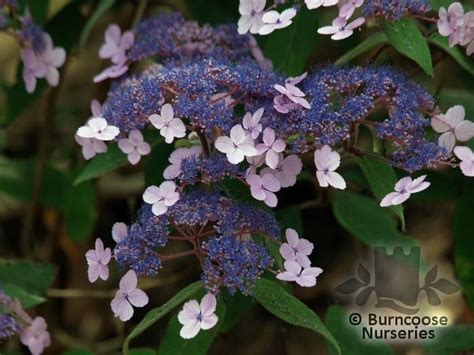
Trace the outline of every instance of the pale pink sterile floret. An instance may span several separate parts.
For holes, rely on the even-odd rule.
[[[138,282],[136,274],[132,269],[124,275],[120,281],[119,286],[114,298],[111,302],[111,308],[115,317],[117,317],[123,322],[125,322],[132,318],[134,311],[133,307],[144,307],[149,301],[149,299],[145,292],[137,288],[137,284]]]
[[[394,189],[395,191],[388,194],[384,197],[380,203],[380,207],[385,207],[393,205],[399,205],[408,200],[411,194],[415,193],[420,192],[426,189],[430,186],[430,182],[425,181],[427,175],[423,175],[413,180],[411,177],[405,177],[399,180],[395,185]]]
[[[64,49],[60,47],[54,47],[51,37],[48,33],[43,33],[43,39],[45,44],[41,53],[35,53],[32,48],[24,48],[21,52],[21,57],[24,65],[23,72],[23,78],[25,82],[26,89],[28,93],[32,93],[36,87],[36,78],[45,78],[50,86],[57,86],[59,83],[59,68],[63,65],[66,59],[66,53]]]
[[[183,138],[186,134],[186,128],[184,124],[180,118],[174,117],[174,111],[172,105],[168,103],[163,105],[161,109],[160,115],[156,114],[153,114],[148,117],[150,121],[154,127],[160,130],[160,134],[165,138],[165,142],[169,144],[173,142],[174,138]]]
[[[169,159],[170,165],[164,170],[163,177],[168,180],[173,179],[177,177],[181,174],[181,164],[184,159],[193,157],[197,157],[202,154],[202,146],[194,146],[189,148],[178,148],[171,153]]]
[[[98,83],[108,79],[111,78],[111,79],[120,77],[126,73],[128,71],[129,67],[127,63],[123,62],[124,63],[115,64],[106,68],[101,72],[94,77],[93,80],[94,83]]]
[[[257,139],[260,134],[262,131],[263,127],[260,121],[262,117],[264,112],[264,108],[260,108],[252,114],[248,112],[244,115],[242,125],[243,123],[243,127],[251,137],[253,139]]]
[[[318,33],[327,35],[331,35],[331,39],[336,40],[341,40],[350,37],[353,33],[355,29],[361,26],[365,22],[365,18],[360,17],[349,23],[347,21],[344,17],[338,17],[334,19],[331,26],[325,26],[318,29]]]
[[[134,34],[130,31],[125,31],[122,35],[122,32],[119,26],[115,24],[110,24],[105,32],[105,41],[101,47],[99,51],[99,58],[106,59],[110,58],[113,63],[116,64],[122,63],[126,61],[126,51],[130,49],[133,45],[134,41]]]
[[[268,173],[261,176],[254,174],[248,174],[246,177],[246,182],[250,185],[251,195],[256,199],[263,202],[270,207],[276,207],[278,200],[275,194],[275,192],[279,191],[281,187],[279,182],[273,174]]]
[[[280,158],[281,162],[276,169],[266,168],[262,169],[261,174],[271,173],[275,176],[280,183],[281,187],[284,188],[292,186],[296,184],[297,178],[302,169],[303,164],[300,158],[296,155],[291,155],[284,158],[284,159]]]
[[[178,320],[183,326],[180,331],[180,336],[185,339],[193,338],[202,330],[207,330],[212,328],[218,323],[218,317],[215,313],[216,311],[217,301],[215,295],[208,293],[202,299],[200,303],[196,300],[192,300],[185,303],[182,310],[178,314]]]
[[[83,138],[94,138],[103,141],[108,141],[112,140],[120,133],[119,128],[108,124],[104,118],[100,117],[93,117],[88,120],[86,124],[78,129],[77,135]]]
[[[253,140],[249,134],[248,135],[241,125],[236,125],[231,128],[230,137],[226,136],[221,136],[216,139],[215,144],[216,149],[221,152],[226,154],[228,161],[232,164],[237,164],[243,161],[245,157],[249,157],[257,155],[257,149],[255,148]]]
[[[85,138],[81,137],[76,134],[74,137],[76,141],[82,148],[82,154],[85,160],[90,160],[98,154],[107,152],[107,145],[103,141],[93,138]]]
[[[343,18],[348,19],[352,16],[356,9],[362,6],[364,2],[364,0],[348,0],[347,2],[343,3],[339,3],[340,7],[338,16]]]
[[[295,8],[289,8],[280,13],[275,10],[269,11],[263,14],[262,19],[264,25],[260,27],[259,32],[260,35],[267,35],[271,33],[275,30],[284,28],[290,26],[292,23],[292,19],[296,16],[297,12]]]
[[[316,174],[320,187],[325,187],[332,186],[339,189],[346,189],[346,183],[342,176],[334,171],[340,166],[340,156],[338,152],[332,151],[329,146],[325,145],[320,149],[315,150],[314,155],[314,161],[317,169]]]
[[[144,140],[142,133],[138,130],[133,130],[129,132],[129,137],[119,140],[118,145],[121,151],[127,155],[128,160],[132,165],[136,165],[140,161],[141,157],[150,153],[151,149],[150,145],[146,142]]]
[[[258,33],[260,29],[264,24],[262,20],[263,12],[266,4],[266,0],[240,0],[239,7],[239,12],[241,16],[237,24],[238,26],[238,34],[244,34],[249,32],[253,34]]]
[[[158,187],[154,185],[151,186],[146,189],[143,195],[144,202],[152,205],[152,211],[154,215],[158,216],[163,214],[167,212],[168,208],[173,205],[177,202],[179,198],[179,194],[176,190],[176,186],[174,182],[170,181],[165,181]]]
[[[27,346],[32,355],[39,355],[43,353],[45,348],[51,345],[51,339],[50,334],[47,329],[47,323],[43,317],[36,317],[28,326],[23,329],[20,335],[20,340],[23,345]]]
[[[294,85],[289,83],[285,83],[285,86],[280,85],[278,84],[274,85],[274,88],[279,92],[285,96],[294,103],[299,105],[307,109],[308,109],[312,108],[308,101],[303,97],[305,97],[305,93],[300,90],[299,88]]]
[[[112,237],[115,242],[118,243],[125,239],[127,237],[128,233],[128,228],[126,224],[122,222],[116,222],[112,227]]]
[[[463,146],[459,146],[455,148],[454,149],[454,153],[461,161],[459,165],[459,166],[461,170],[464,175],[470,177],[474,177],[474,153],[469,147]]]
[[[438,140],[439,145],[444,148],[445,148],[449,154],[454,148],[456,144],[456,141],[464,142],[469,140],[474,137],[474,123],[465,119],[465,111],[464,107],[460,105],[456,105],[447,110],[446,114],[439,114],[432,117],[431,122],[432,128],[438,133],[442,133]]]
[[[464,21],[464,10],[462,5],[458,2],[454,2],[449,6],[447,11],[444,7],[440,7],[438,13],[439,19],[437,23],[438,31],[442,36],[449,37],[449,44],[451,47],[459,43],[463,40],[463,33],[462,28]]]
[[[308,256],[312,253],[314,246],[311,242],[303,238],[299,238],[298,233],[293,229],[289,228],[285,230],[286,242],[281,245],[279,251],[284,260],[289,261],[295,261],[299,263],[303,268],[307,268],[311,266],[311,262]]]
[[[324,271],[320,268],[316,267],[312,267],[304,268],[296,261],[288,260],[284,262],[284,266],[285,270],[276,276],[279,280],[286,281],[295,282],[299,285],[303,287],[311,287],[315,286],[317,282],[317,277]]]
[[[85,255],[88,265],[88,278],[91,283],[94,283],[98,279],[107,280],[109,276],[109,271],[108,264],[111,259],[111,248],[104,248],[103,241],[98,237],[95,242],[95,249],[91,249],[87,251]]]
[[[265,154],[265,161],[268,166],[273,169],[277,167],[280,162],[280,154],[284,151],[286,147],[286,143],[281,139],[277,139],[276,135],[274,130],[268,127],[263,130],[263,143],[258,144],[256,147],[259,155]]]
[[[311,10],[316,9],[322,6],[325,7],[333,6],[337,4],[338,4],[339,0],[305,0],[305,3],[308,9]]]

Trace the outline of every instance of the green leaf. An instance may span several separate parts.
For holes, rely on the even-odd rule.
[[[336,60],[335,64],[339,66],[345,65],[354,59],[366,52],[380,45],[388,42],[387,36],[382,32],[376,32],[371,35],[367,38],[361,43],[346,53]]]
[[[466,56],[464,48],[457,46],[451,48],[449,45],[448,38],[444,37],[437,33],[428,38],[429,43],[433,44],[444,50],[448,54],[464,69],[474,76],[474,61]]]
[[[90,237],[95,227],[97,216],[95,191],[91,182],[87,182],[77,186],[72,186],[73,182],[71,178],[69,185],[69,187],[67,194],[65,194],[63,210],[65,219],[67,232],[73,241],[78,242],[83,242],[89,237]]]
[[[264,38],[262,49],[265,56],[273,62],[274,68],[288,75],[299,75],[304,71],[305,66],[313,51],[317,37],[317,12],[307,10],[306,8],[302,8],[293,22],[291,26],[274,32]]]
[[[90,351],[83,349],[73,349],[66,351],[61,354],[63,355],[94,355],[94,353]]]
[[[55,276],[55,269],[52,265],[44,263],[39,263],[28,261],[9,261],[4,259],[0,259],[0,283],[13,284],[29,292],[41,294],[45,292],[48,287],[52,284]]]
[[[90,17],[85,25],[80,37],[79,43],[82,48],[87,41],[91,31],[104,14],[113,6],[116,0],[100,0],[100,1],[96,8],[94,12]]]
[[[369,183],[372,191],[378,200],[382,200],[388,193],[392,192],[397,181],[397,177],[393,168],[389,165],[379,160],[368,157],[357,159],[357,161]],[[401,220],[402,230],[405,230],[405,219],[402,205],[399,205],[390,207]]]
[[[387,21],[383,23],[384,31],[391,45],[399,52],[416,62],[428,75],[433,76],[433,71],[431,55],[427,42],[414,20],[409,18],[403,18],[395,22]]]
[[[43,24],[47,18],[50,0],[18,0],[19,8],[19,12],[22,13],[28,8],[35,23],[39,24]]]
[[[472,353],[474,346],[474,326],[462,325],[455,325],[445,328],[439,328],[435,329],[436,335],[434,340],[425,344],[425,354],[434,355],[445,355],[460,354],[466,352]]]
[[[154,324],[177,306],[202,289],[202,282],[199,281],[189,285],[180,291],[168,301],[160,307],[150,310],[143,319],[132,331],[127,337],[124,342],[123,346],[123,350],[124,354],[129,354],[129,345],[130,341],[138,336]]]
[[[37,305],[42,303],[46,301],[44,297],[38,296],[39,295],[29,293],[22,288],[14,284],[6,283],[8,284],[1,284],[2,288],[6,294],[15,299],[19,300],[23,307],[24,308],[29,308]]]
[[[457,202],[453,223],[454,241],[454,259],[456,274],[460,282],[462,291],[466,297],[470,305],[474,307],[474,250],[472,242],[473,241],[474,221],[473,215],[474,207],[474,190],[464,192]]]
[[[185,0],[185,2],[192,17],[202,24],[208,23],[212,25],[227,23],[236,23],[239,17],[238,9],[239,7],[239,0]]]
[[[432,9],[437,11],[440,7],[444,7],[446,9],[448,8],[450,4],[454,2],[456,0],[430,0],[430,2]]]
[[[248,296],[244,296],[243,294],[239,293],[232,295],[226,292],[223,297],[226,305],[226,312],[225,316],[224,321],[221,327],[221,332],[225,333],[234,327],[238,323],[242,316],[246,313],[253,307],[255,303],[252,297]]]
[[[138,348],[134,349],[131,349],[130,351],[130,355],[156,355],[156,351],[154,349],[148,348]]]
[[[325,319],[325,323],[328,329],[332,334],[340,346],[342,354],[361,355],[389,355],[394,353],[386,343],[378,341],[361,340],[361,334],[357,331],[361,328],[357,328],[349,324],[348,319],[348,315],[342,307],[338,306],[331,306],[327,311]],[[330,354],[335,354],[335,352],[332,348],[328,348]]]
[[[408,247],[417,246],[417,242],[413,239],[400,233],[397,229],[395,221],[386,210],[379,206],[377,202],[370,198],[346,191],[337,191],[333,205],[333,213],[340,224],[347,230],[357,238],[366,244],[372,247],[377,246],[383,246],[387,247],[396,246]]]
[[[108,146],[108,150],[106,153],[98,155],[89,162],[80,173],[74,181],[74,185],[77,185],[83,182],[103,175],[106,173],[126,165],[128,163],[126,155],[120,150],[116,144]]]
[[[474,100],[472,100],[472,92],[454,89],[442,89],[439,94],[439,103],[443,111],[444,112],[451,107],[458,104],[463,105],[466,111],[466,119],[471,119],[469,120],[474,121]]]
[[[341,354],[341,350],[337,342],[333,336],[324,325],[316,313],[315,313],[303,303],[292,295],[287,292],[281,287],[279,283],[266,279],[262,278],[255,284],[255,298],[265,309],[277,317],[292,325],[301,327],[312,330],[322,335],[333,347],[337,354]]]
[[[218,300],[216,314],[219,319],[218,323],[212,328],[208,330],[201,330],[196,337],[189,339],[183,339],[179,334],[180,330],[182,327],[178,320],[177,314],[170,320],[169,324],[158,350],[158,355],[186,355],[190,354],[195,355],[206,355],[214,340],[219,333],[221,327],[224,321],[226,312],[226,305],[222,300]]]
[[[51,36],[55,46],[59,46],[64,48],[68,54],[79,37],[80,33],[85,22],[85,19],[80,10],[80,7],[85,0],[76,0],[67,5],[52,18],[47,24],[45,29]],[[0,124],[7,124],[11,122],[26,109],[30,107],[41,94],[47,85],[43,79],[38,81],[36,89],[34,93],[30,94],[26,92],[22,76],[22,66],[18,66],[17,81],[13,88],[8,91],[8,101],[7,110],[4,121]],[[67,23],[68,30],[64,30],[64,23]],[[38,0],[31,0],[31,2],[42,2]]]

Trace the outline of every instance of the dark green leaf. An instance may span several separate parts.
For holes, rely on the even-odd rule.
[[[141,322],[137,325],[127,337],[123,345],[123,350],[124,354],[129,354],[129,344],[131,340],[138,336],[154,324],[163,317],[180,304],[196,293],[203,288],[202,282],[199,281],[189,285],[180,291],[168,301],[160,307],[153,309],[149,311]]]
[[[55,276],[55,270],[52,265],[44,263],[37,263],[29,261],[11,261],[0,259],[0,284],[13,285],[22,288],[26,292],[34,294],[43,294],[52,283]]]
[[[467,71],[472,75],[474,75],[474,61],[465,55],[465,49],[461,47],[457,46],[450,48],[447,37],[444,37],[436,33],[428,39],[429,43],[433,44],[444,50],[448,54],[463,68]]]
[[[378,200],[382,200],[387,194],[393,191],[397,178],[395,172],[391,166],[383,162],[373,158],[367,157],[356,159],[369,183],[373,193]],[[402,224],[402,230],[405,230],[405,219],[402,205],[398,205],[390,207],[400,219]]]
[[[67,232],[71,239],[77,242],[83,242],[90,236],[94,229],[97,217],[96,204],[96,195],[92,183],[88,182],[82,184],[78,186],[72,186],[72,179],[70,180],[68,192],[65,194],[63,210],[66,223]]]
[[[454,2],[456,0],[430,0],[431,8],[432,6],[433,10],[439,10],[440,7],[444,7],[446,9],[448,8],[450,4]]]
[[[134,349],[131,349],[130,351],[130,355],[156,355],[156,351],[154,349],[148,348],[138,348]]]
[[[98,155],[89,162],[80,173],[74,181],[74,185],[77,185],[83,182],[103,175],[106,173],[126,165],[128,163],[126,155],[120,150],[116,144],[108,146],[108,150],[106,153]]]
[[[474,249],[472,245],[474,226],[474,220],[473,216],[474,206],[474,190],[464,192],[457,202],[453,223],[454,241],[454,258],[456,274],[460,282],[462,291],[466,297],[470,305],[474,307]]]
[[[379,45],[384,44],[388,42],[387,36],[382,32],[376,32],[368,37],[361,43],[346,53],[336,60],[335,64],[339,66],[348,64],[351,61],[366,52],[371,50]]]
[[[337,354],[342,354],[337,342],[329,331],[324,325],[318,316],[309,308],[303,303],[292,295],[285,291],[277,282],[261,278],[256,284],[255,289],[255,298],[265,309],[277,317],[292,325],[310,329],[320,334],[330,343]]]
[[[284,29],[276,31],[265,37],[262,41],[264,42],[262,48],[265,56],[273,62],[274,68],[288,75],[300,75],[304,70],[305,66],[313,51],[317,37],[317,12],[307,10],[306,8],[302,8],[294,20],[292,25]]]
[[[396,246],[409,247],[418,245],[415,240],[402,234],[397,230],[395,221],[391,217],[388,212],[378,205],[377,202],[367,197],[346,191],[337,191],[333,206],[333,211],[336,218],[341,225],[357,238],[370,246]]]
[[[185,0],[187,6],[192,16],[202,24],[208,23],[212,25],[227,23],[236,23],[239,17],[239,11],[238,13],[239,4],[239,0],[228,0],[224,1],[220,0]]]
[[[29,308],[45,302],[45,298],[42,297],[35,294],[29,293],[22,288],[14,284],[6,283],[8,284],[1,284],[2,288],[6,294],[15,299],[19,300],[23,307],[24,308]]]
[[[472,100],[472,92],[454,89],[442,89],[439,94],[439,103],[443,111],[444,112],[451,107],[459,104],[464,106],[466,113],[466,119],[474,120],[474,100]]]
[[[19,12],[22,13],[28,8],[30,12],[35,23],[39,24],[43,24],[47,18],[50,0],[18,0],[19,8]]]
[[[158,355],[186,355],[190,354],[195,355],[206,355],[213,341],[218,334],[221,327],[224,321],[226,312],[226,304],[220,300],[217,305],[216,315],[218,316],[219,320],[217,324],[212,328],[208,330],[201,330],[196,337],[189,339],[183,339],[179,334],[182,325],[178,322],[177,314],[171,319],[165,334],[158,349]]]
[[[163,173],[166,168],[169,164],[168,159],[174,148],[172,144],[168,144],[161,140],[160,139],[160,143],[153,147],[152,151],[149,157],[147,157],[145,171],[145,186],[154,185],[158,185],[164,180]]]
[[[100,0],[100,1],[96,8],[94,12],[90,17],[85,25],[80,37],[80,41],[79,42],[81,47],[84,46],[89,36],[91,31],[100,19],[114,4],[116,0]]]
[[[383,342],[369,341],[361,339],[360,328],[357,328],[349,324],[348,319],[348,314],[339,306],[331,306],[326,313],[325,322],[327,328],[331,332],[338,343],[341,349],[342,354],[361,355],[384,355],[393,354],[393,353],[389,346]],[[331,355],[336,353],[330,346],[328,349]]]
[[[433,71],[431,55],[427,42],[414,20],[409,18],[403,18],[394,22],[388,21],[384,22],[384,31],[391,45],[399,52],[416,62],[428,75],[433,76]]]
[[[237,324],[241,317],[251,309],[255,303],[251,296],[245,296],[240,293],[236,293],[235,295],[231,295],[227,293],[224,294],[224,299],[226,306],[226,314],[223,323],[221,327],[221,332],[226,332],[230,330],[236,324]]]
[[[467,326],[459,325],[457,326],[450,326],[446,328],[439,328],[435,329],[436,334],[433,341],[425,343],[425,354],[434,355],[447,355],[460,354],[464,351],[471,353],[474,348],[474,326]]]
[[[82,349],[71,349],[73,350],[69,350],[62,353],[62,355],[94,355],[94,353],[90,351]]]

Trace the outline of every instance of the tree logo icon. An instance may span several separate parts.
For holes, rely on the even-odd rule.
[[[402,247],[395,247],[390,255],[385,247],[375,247],[373,251],[373,270],[371,274],[364,265],[359,264],[356,276],[335,287],[337,291],[344,294],[356,294],[356,305],[361,306],[366,304],[371,294],[375,292],[376,298],[375,307],[380,308],[385,307],[407,315],[416,314],[420,309],[417,305],[420,293],[425,292],[429,305],[436,306],[442,304],[438,293],[450,294],[454,293],[460,289],[456,284],[444,278],[438,278],[438,266],[434,266],[424,275],[423,286],[420,285],[420,275],[421,251],[419,247],[412,247],[406,255]]]

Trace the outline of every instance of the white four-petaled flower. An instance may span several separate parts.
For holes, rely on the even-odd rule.
[[[152,211],[154,215],[158,216],[163,214],[167,212],[168,208],[173,205],[177,202],[179,198],[179,194],[176,190],[176,186],[174,182],[170,181],[165,181],[158,187],[154,185],[148,187],[145,191],[143,195],[143,200],[147,203],[152,205]]]
[[[136,274],[132,269],[124,275],[120,281],[119,286],[114,298],[111,303],[111,308],[114,313],[114,316],[119,318],[123,322],[127,321],[132,318],[134,311],[132,306],[139,307],[144,307],[149,301],[149,299],[145,292],[137,288],[137,284],[138,282]]]
[[[438,141],[439,145],[444,148],[445,148],[449,154],[454,148],[457,141],[465,142],[474,137],[474,123],[467,120],[465,120],[465,112],[464,107],[460,105],[456,105],[447,110],[446,114],[439,114],[432,117],[431,122],[432,128],[438,133],[442,133]]]
[[[314,152],[314,160],[317,170],[316,175],[319,183],[321,187],[328,187],[329,185],[339,189],[346,189],[346,182],[340,174],[334,171],[339,167],[340,163],[340,155],[336,152],[332,151],[329,146],[326,145],[319,149]]]
[[[259,108],[253,115],[249,112],[246,113],[243,118],[243,125],[244,129],[248,132],[252,139],[257,139],[260,134],[261,133],[263,128],[261,123],[260,122],[264,112],[264,108]]]
[[[384,197],[380,203],[380,207],[385,207],[393,205],[399,205],[408,200],[412,193],[416,193],[424,190],[430,186],[430,182],[423,181],[426,179],[426,175],[424,175],[419,177],[414,180],[410,177],[405,177],[401,179],[396,183],[394,187],[395,191],[388,194]]]
[[[183,326],[180,331],[180,336],[185,339],[193,338],[202,330],[206,330],[210,329],[216,325],[218,321],[218,316],[215,314],[217,302],[216,298],[213,294],[209,293],[204,296],[199,304],[197,300],[192,300],[185,303],[182,310],[178,314],[178,320]]]
[[[77,135],[83,138],[94,138],[103,141],[111,141],[120,133],[119,128],[108,124],[104,118],[100,117],[93,117],[87,121],[86,125],[79,128],[77,132]]]
[[[280,253],[284,260],[289,261],[295,261],[299,264],[304,268],[310,267],[311,263],[310,259],[308,257],[311,253],[314,247],[313,243],[303,238],[299,238],[298,233],[294,229],[288,228],[285,232],[287,242],[282,244],[279,249]]]
[[[278,165],[280,161],[280,156],[278,155],[285,150],[286,146],[285,142],[281,139],[276,139],[275,131],[268,127],[263,130],[263,143],[257,145],[257,150],[259,155],[265,154],[265,162],[270,168],[275,169]]]
[[[256,199],[263,202],[270,207],[276,207],[278,200],[274,192],[279,191],[281,187],[279,182],[276,177],[272,174],[268,173],[261,176],[252,173],[247,175],[246,180],[250,187],[251,191],[251,195]]]
[[[280,183],[281,187],[284,188],[292,186],[296,184],[297,178],[302,169],[303,164],[300,158],[296,155],[291,155],[286,157],[285,157],[277,167],[276,169],[266,168],[262,169],[261,174],[263,175],[267,173],[270,173],[274,175]]]
[[[140,160],[141,156],[149,154],[151,150],[151,148],[149,144],[145,142],[142,133],[138,130],[133,130],[129,132],[129,137],[121,139],[118,143],[119,147],[123,153],[127,154],[128,161],[133,165],[137,164]]]
[[[331,26],[325,26],[318,29],[318,33],[327,35],[331,34],[331,39],[336,40],[341,40],[350,37],[353,33],[355,29],[361,26],[365,22],[365,18],[360,17],[349,23],[347,23],[347,19],[343,17],[338,17],[334,19]]]
[[[327,7],[335,5],[340,1],[338,0],[305,0],[305,3],[308,9],[310,10],[318,8],[322,6]]]
[[[160,134],[165,138],[165,142],[169,144],[173,142],[174,138],[183,138],[186,134],[186,128],[184,124],[180,118],[174,118],[174,112],[173,107],[167,103],[162,106],[160,115],[156,114],[153,114],[148,117],[150,121],[154,127],[160,130]]]
[[[295,8],[290,8],[285,10],[280,14],[278,11],[274,10],[264,13],[262,17],[263,25],[259,30],[259,35],[267,35],[277,29],[281,29],[287,27],[291,25],[293,17],[295,17],[297,12]]]
[[[459,146],[455,148],[454,149],[454,153],[461,161],[459,165],[461,169],[462,172],[465,176],[474,177],[474,153],[469,147],[463,146]]]
[[[215,144],[216,149],[226,154],[228,161],[232,164],[237,164],[243,161],[245,157],[248,157],[257,155],[257,151],[251,138],[245,131],[241,125],[236,125],[232,127],[230,133],[230,137],[225,136],[221,136],[216,139]]]
[[[104,245],[101,239],[97,237],[95,244],[95,249],[91,249],[87,251],[85,255],[87,260],[88,266],[88,277],[90,282],[93,283],[99,278],[105,281],[109,276],[108,262],[109,263],[111,259],[111,248],[105,248],[104,250]]]
[[[238,22],[238,34],[244,34],[250,31],[250,33],[254,34],[258,33],[263,24],[262,18],[264,9],[266,4],[266,0],[240,0],[239,8],[239,12],[241,16]]]
[[[293,84],[289,83],[285,83],[285,86],[280,85],[278,84],[274,85],[274,88],[279,92],[285,96],[290,100],[296,104],[297,104],[307,109],[308,109],[312,108],[308,101],[303,97],[305,97],[305,93],[303,92],[297,87]]]
[[[303,287],[311,287],[315,286],[317,281],[316,278],[324,271],[320,268],[316,267],[310,267],[304,268],[296,261],[286,260],[284,264],[285,271],[284,271],[276,275],[278,279],[284,281],[292,281]]]

